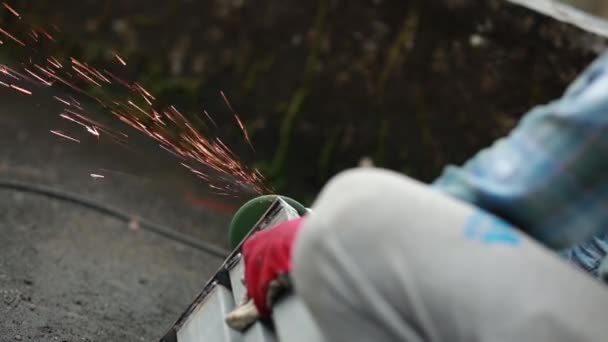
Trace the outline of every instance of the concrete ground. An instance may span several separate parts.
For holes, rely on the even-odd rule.
[[[221,263],[219,258],[183,245],[86,208],[45,197],[0,188],[0,341],[158,341]],[[186,172],[166,153],[144,139],[135,139],[128,149],[81,134],[81,144],[73,143],[50,134],[49,129],[68,129],[57,116],[61,108],[43,97],[29,97],[0,89],[0,180],[16,180],[49,186],[80,195],[175,229],[192,237],[222,246],[226,245],[226,229],[231,210],[238,202],[224,203],[206,193],[200,181]],[[103,179],[92,179],[91,173],[105,174]]]

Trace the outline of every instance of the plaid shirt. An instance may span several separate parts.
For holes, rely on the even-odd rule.
[[[567,90],[562,98],[546,105],[535,108],[527,113],[515,129],[506,137],[499,140],[460,167],[449,166],[435,183],[435,187],[455,197],[473,204],[505,219],[545,245],[555,249],[569,248],[561,254],[594,273],[599,263],[608,249],[608,155],[608,52],[596,60]]]

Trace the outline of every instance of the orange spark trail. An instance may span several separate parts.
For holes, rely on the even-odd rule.
[[[255,150],[246,130],[242,122],[236,113],[231,104],[226,96],[223,91],[219,91],[224,101],[230,110],[233,114],[236,120],[238,125],[251,149],[255,152]]]
[[[70,116],[66,114],[63,113],[59,115],[60,117],[70,121],[79,125],[86,128],[88,127],[88,125],[77,120]]]
[[[248,134],[246,129],[242,122],[236,113],[234,113],[234,116],[241,130],[242,131],[247,142],[253,151],[255,152],[255,150],[251,141]]]
[[[55,41],[54,37],[47,32],[46,30],[39,28],[38,30],[50,40],[53,41]]]
[[[9,68],[4,65],[0,65],[0,73],[10,77],[16,80],[20,80],[19,77],[16,76],[12,74],[9,70]]]
[[[71,62],[77,66],[83,69],[94,77],[95,77],[106,83],[111,83],[111,81],[101,74],[96,70],[93,68],[89,67],[86,63],[82,63],[75,59],[76,58],[71,58]]]
[[[112,73],[104,69],[103,71],[109,76],[113,79],[118,82],[125,87],[130,89],[131,87],[131,85],[127,83],[127,82],[120,78],[116,76]]]
[[[83,89],[79,88],[71,83],[58,76],[51,72],[43,68],[38,65],[33,65],[36,67],[41,71],[45,73],[48,77],[54,78],[72,89],[79,93],[81,93],[88,96],[88,95]]]
[[[12,35],[6,31],[4,29],[0,28],[0,32],[20,45],[24,47],[26,46],[26,44]]]
[[[66,135],[63,133],[59,131],[50,130],[50,132],[65,139],[67,139],[75,142],[80,143],[80,140],[76,139]]]
[[[47,61],[56,68],[58,69],[63,68],[63,66],[58,60],[53,57],[49,57],[48,59],[47,57]]]
[[[10,84],[10,87],[18,91],[27,95],[32,95],[32,92],[26,89],[20,87],[13,84]]]
[[[57,96],[53,96],[53,98],[54,98],[60,102],[66,105],[67,106],[71,106],[71,104],[65,100],[62,99]]]
[[[99,138],[100,135],[96,127],[92,126],[87,126],[87,132],[88,132],[95,136]]]
[[[127,64],[124,59],[120,57],[117,53],[114,53],[114,57],[124,66],[128,65]]]
[[[66,67],[56,58],[50,54],[42,55],[45,51],[40,51],[42,44],[28,45],[1,27],[0,34],[27,48],[28,55],[13,69],[0,63],[0,85],[10,88],[28,95],[32,95],[32,91],[10,83],[18,81],[37,86],[59,86],[64,85],[68,87],[66,96],[51,96],[65,107],[59,117],[73,123],[100,140],[102,136],[129,149],[127,145],[129,135],[91,119],[93,113],[85,102],[77,101],[91,99],[96,101],[94,105],[98,105],[122,123],[154,140],[162,148],[178,159],[184,167],[221,195],[237,195],[246,188],[260,194],[268,191],[259,172],[246,167],[225,143],[216,136],[209,137],[207,120],[217,129],[218,125],[207,111],[203,111],[205,117],[200,120],[198,115],[188,117],[171,105],[165,106],[156,103],[156,97],[141,84],[132,80],[126,80],[103,68],[97,68],[73,57],[67,58]],[[42,27],[28,28],[27,42],[42,41],[44,36],[54,42],[54,37]],[[231,112],[248,145],[254,150],[245,126],[223,92],[219,92]],[[65,139],[78,143],[81,141],[60,131],[51,131],[51,133]],[[113,52],[114,59],[123,66],[127,65],[126,59]],[[52,33],[61,32],[55,25]],[[115,93],[115,87],[124,93]],[[104,175],[90,174],[93,178]],[[8,78],[15,79],[5,83]]]
[[[206,110],[203,110],[203,111],[206,116],[215,127],[217,128],[217,124],[215,122]]]
[[[101,84],[100,84],[88,76],[76,66],[74,65],[72,65],[72,69],[76,71],[80,76],[92,83],[99,87],[101,87]]]
[[[220,91],[220,93],[224,101],[232,113],[234,113],[235,112],[233,108],[227,98],[223,91]]]
[[[138,89],[144,94],[148,97],[154,100],[156,100],[156,98],[148,91],[144,88],[138,83],[136,82],[134,85],[134,87]]]
[[[47,86],[51,86],[53,84],[43,79],[39,76],[28,69],[26,67],[24,70],[31,75],[37,79],[43,84]]]
[[[21,15],[15,10],[5,2],[3,2],[3,6],[12,13],[12,14],[20,19],[21,19]]]
[[[147,116],[153,119],[154,119],[154,117],[145,111],[140,107],[138,106],[130,100],[127,102],[134,107]]]

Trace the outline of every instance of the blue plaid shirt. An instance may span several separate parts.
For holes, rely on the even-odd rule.
[[[495,214],[512,223],[540,242],[554,249],[561,250],[562,255],[593,273],[608,249],[608,52],[596,60],[567,90],[562,98],[546,105],[535,108],[526,114],[515,129],[506,137],[499,140],[460,167],[449,166],[434,184],[436,188]]]

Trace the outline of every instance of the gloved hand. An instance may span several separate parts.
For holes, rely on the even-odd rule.
[[[270,290],[278,286],[270,286],[284,281],[292,269],[292,249],[295,240],[305,218],[300,218],[292,220],[283,222],[273,227],[257,232],[244,243],[242,250],[245,266],[245,280],[248,296],[252,299],[262,318],[267,318],[270,314],[270,307],[275,299],[276,291]]]

